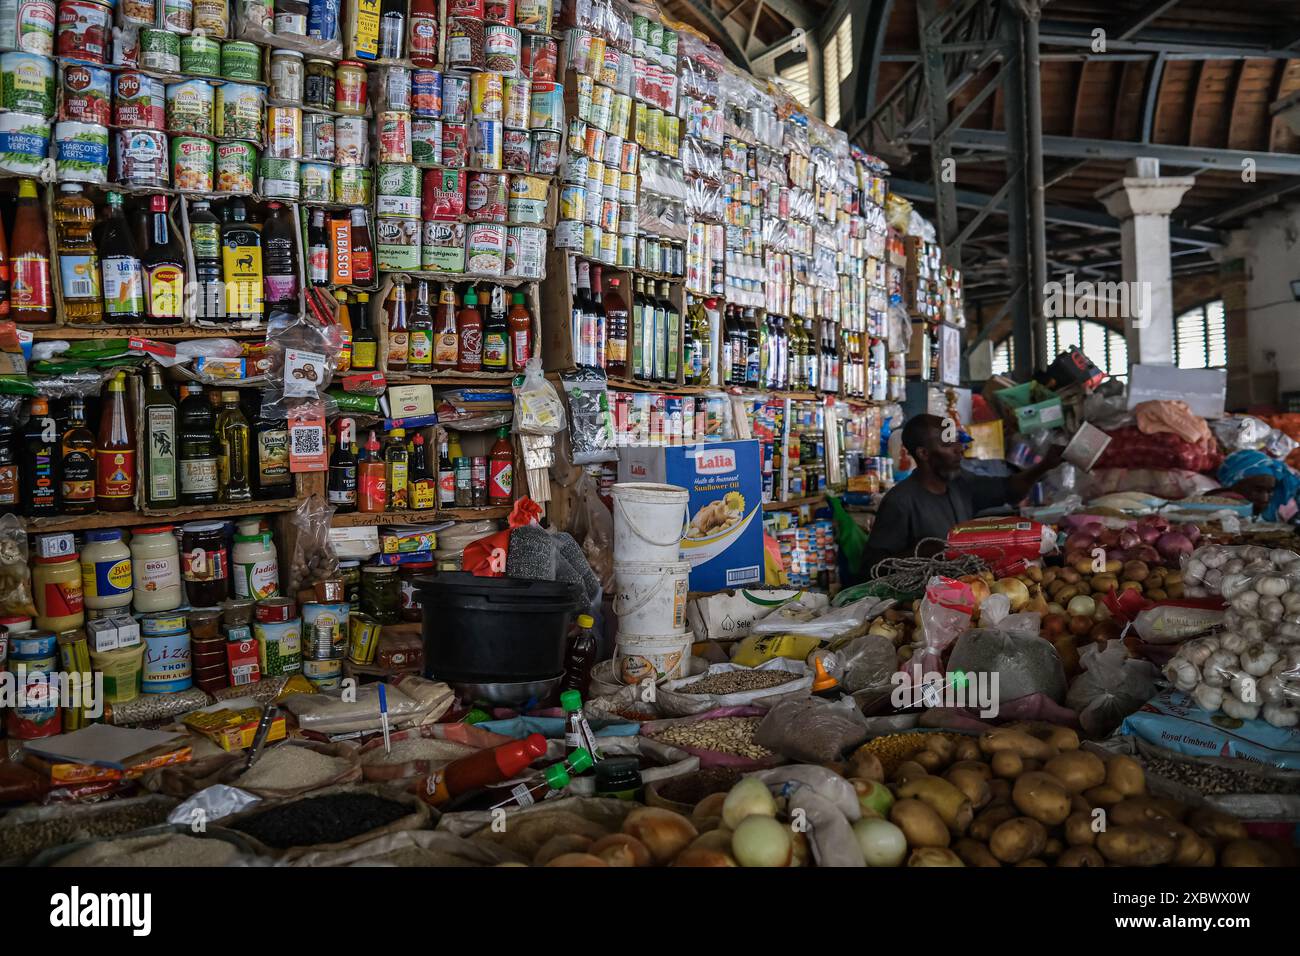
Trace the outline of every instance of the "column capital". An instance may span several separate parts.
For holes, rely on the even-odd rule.
[[[1105,207],[1108,213],[1120,219],[1128,219],[1142,215],[1168,215],[1177,207],[1186,191],[1195,184],[1195,176],[1177,177],[1125,177],[1097,191],[1094,195]]]

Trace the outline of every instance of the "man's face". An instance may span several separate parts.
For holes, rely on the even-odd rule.
[[[1263,511],[1268,505],[1273,493],[1277,480],[1271,475],[1251,475],[1232,486],[1232,490],[1241,494],[1251,502],[1257,514]]]
[[[965,450],[964,445],[959,441],[944,441],[942,432],[936,428],[931,434],[925,450],[928,463],[938,477],[950,482],[960,474]]]

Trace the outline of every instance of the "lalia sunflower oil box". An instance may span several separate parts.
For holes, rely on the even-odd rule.
[[[689,587],[692,592],[708,592],[760,583],[763,579],[762,481],[760,444],[756,439],[663,447],[639,447],[619,449],[619,482],[652,482],[678,486],[689,490],[690,498],[681,541],[681,559],[690,563]]]

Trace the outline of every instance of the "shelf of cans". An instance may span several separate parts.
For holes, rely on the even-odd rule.
[[[797,527],[792,526],[795,517],[787,512],[777,512],[764,516],[764,528],[775,537],[779,548],[783,568],[792,587],[829,587],[838,577],[838,551],[835,541],[834,522],[824,519],[818,519]]]

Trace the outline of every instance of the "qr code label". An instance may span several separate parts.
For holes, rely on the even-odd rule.
[[[292,452],[295,457],[314,457],[322,455],[325,449],[324,442],[324,428],[317,426],[304,426],[291,429],[292,441]]]

